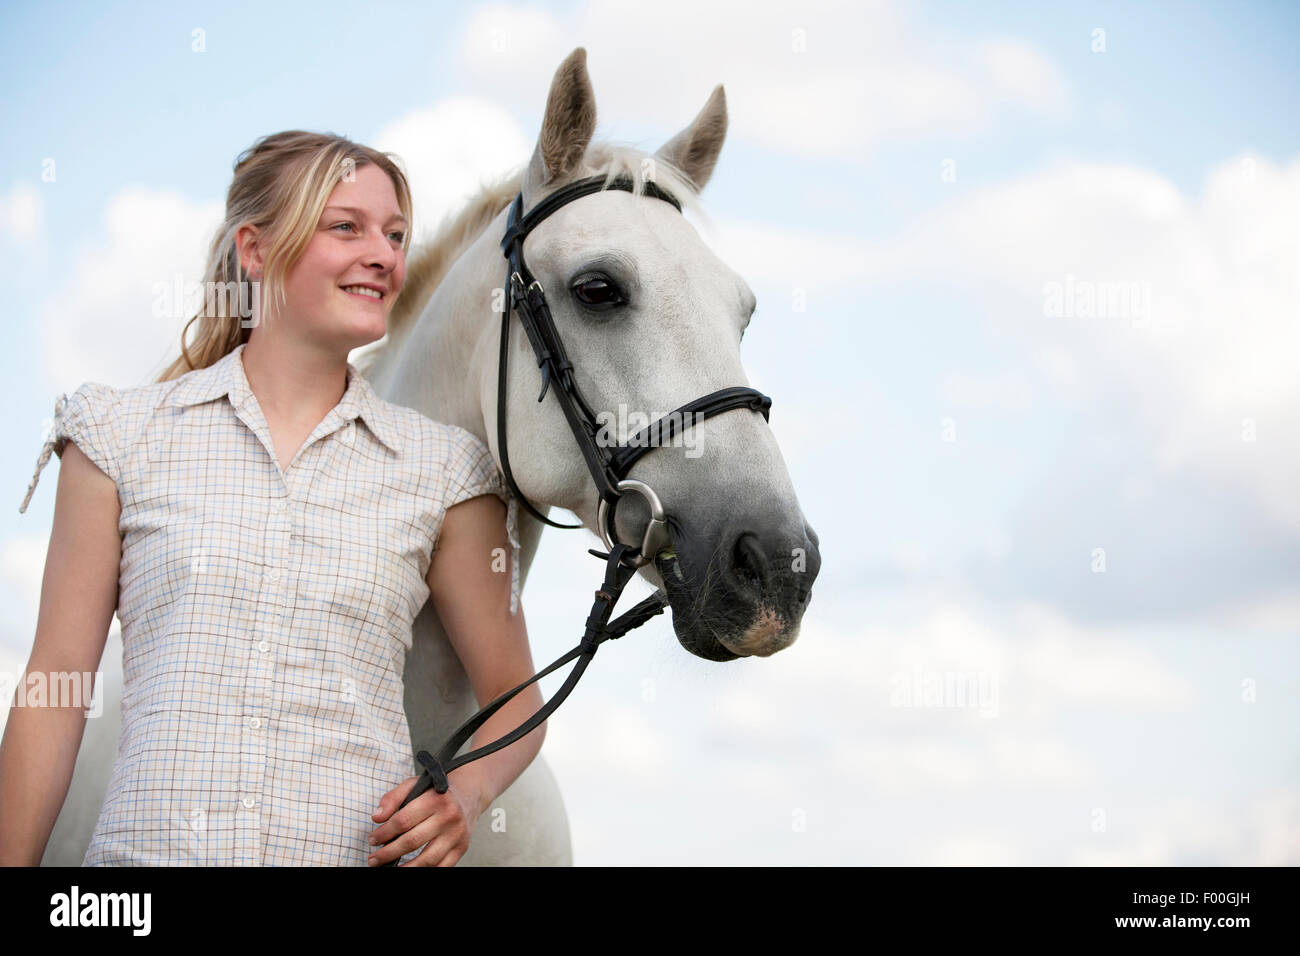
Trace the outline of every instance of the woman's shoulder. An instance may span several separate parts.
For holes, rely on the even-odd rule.
[[[436,420],[415,409],[380,400],[381,406],[401,437],[419,459],[447,464],[456,464],[469,460],[473,461],[490,454],[487,443],[473,432],[461,426]]]
[[[162,403],[171,392],[182,384],[185,376],[172,380],[127,386],[115,386],[96,381],[85,381],[70,393],[65,393],[59,399],[93,412],[113,411],[122,414],[143,409],[153,409]]]
[[[62,458],[68,442],[72,442],[103,472],[119,484],[123,478],[122,465],[133,434],[150,418],[160,396],[165,393],[168,383],[128,387],[117,387],[96,381],[85,381],[71,392],[60,394],[54,403],[53,416],[47,421],[45,439],[38,456],[34,474],[19,509],[24,512],[36,488],[42,470],[52,454]]]
[[[61,396],[56,404],[56,422],[66,424],[75,432],[76,426],[100,432],[116,457],[125,458],[173,393],[194,373],[165,381],[123,386],[115,386],[96,381],[85,381],[72,392]]]

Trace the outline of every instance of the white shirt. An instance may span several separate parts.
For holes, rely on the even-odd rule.
[[[429,596],[426,577],[447,507],[480,494],[494,493],[507,502],[514,612],[518,605],[517,510],[486,445],[472,433],[380,399],[350,362],[346,393],[306,440],[286,472],[277,460],[268,425],[243,371],[242,345],[211,366],[166,382],[124,389],[89,382],[58,400],[53,428],[20,511],[24,511],[49,456],[71,440],[118,486],[122,543],[118,608],[123,644],[122,732],[107,795],[85,857],[84,865],[365,865],[379,797],[415,772],[403,702],[403,671],[414,619]]]

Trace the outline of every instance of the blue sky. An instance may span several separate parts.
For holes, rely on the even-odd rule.
[[[51,463],[27,515],[16,514],[56,395],[88,380],[135,385],[175,346],[176,330],[148,318],[151,282],[197,266],[239,152],[265,133],[288,128],[330,130],[405,156],[417,187],[416,230],[433,224],[475,182],[527,160],[554,66],[585,44],[600,114],[597,134],[655,148],[689,121],[716,83],[725,83],[733,124],[704,201],[720,254],[749,280],[760,303],[743,348],[752,383],[774,397],[772,420],[806,514],[823,539],[824,568],[798,644],[774,658],[720,667],[686,657],[661,621],[603,652],[553,724],[545,749],[566,794],[577,862],[1297,863],[1300,517],[1290,489],[1299,466],[1300,387],[1293,381],[1300,165],[1295,48],[1300,11],[1291,3],[853,4],[759,3],[733,23],[710,4],[673,5],[699,29],[673,32],[631,4],[7,4],[1,16],[0,278],[11,292],[3,388],[16,433],[4,466],[14,507],[0,521],[3,580],[13,612],[0,635],[4,667],[20,667],[30,646],[57,464]],[[574,643],[592,541],[549,532],[524,593],[538,662]],[[999,716],[892,706],[891,678],[912,670],[1000,674]],[[1043,286],[1066,278],[1148,285],[1151,325],[1046,316]],[[1259,682],[1255,703],[1242,702],[1242,681]],[[794,29],[806,31],[806,52],[791,54]],[[641,699],[645,679],[661,688],[653,705]],[[793,290],[807,294],[807,312],[791,310]],[[1239,440],[1248,418],[1259,440]],[[1101,546],[1107,571],[1089,569]]]

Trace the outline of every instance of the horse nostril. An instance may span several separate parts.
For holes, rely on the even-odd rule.
[[[744,533],[738,539],[733,551],[732,576],[741,586],[757,595],[761,595],[764,591],[766,582],[766,558],[756,537],[749,533]]]

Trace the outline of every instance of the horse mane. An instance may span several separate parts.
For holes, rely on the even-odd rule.
[[[519,167],[496,181],[484,183],[462,208],[446,215],[431,238],[415,244],[407,260],[405,281],[389,315],[385,338],[356,356],[353,363],[366,378],[381,354],[400,344],[409,333],[439,284],[456,261],[519,192],[526,167]],[[582,168],[564,181],[589,175],[606,175],[606,185],[618,178],[631,178],[636,194],[641,194],[648,178],[677,198],[683,210],[698,210],[698,190],[684,173],[663,157],[650,155],[630,145],[609,143],[593,143],[584,157]],[[653,162],[653,176],[646,176],[646,161]]]
[[[431,239],[415,244],[407,259],[405,281],[388,317],[386,338],[379,347],[367,350],[354,361],[358,370],[367,377],[381,352],[404,339],[422,311],[423,307],[455,261],[482,233],[487,226],[518,193],[523,175],[523,169],[518,169],[495,182],[484,184],[462,209],[446,215]]]

